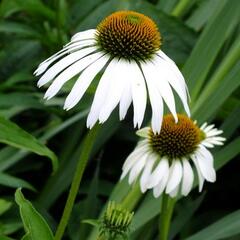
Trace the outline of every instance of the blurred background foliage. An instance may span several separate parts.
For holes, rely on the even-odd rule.
[[[239,89],[240,81],[240,43],[239,30],[240,4],[238,0],[83,0],[1,0],[0,6],[0,165],[0,239],[20,239],[24,234],[23,226],[29,229],[24,211],[29,211],[34,227],[41,226],[39,235],[46,230],[46,237],[26,238],[21,239],[51,239],[61,215],[77,161],[82,148],[82,142],[86,133],[85,122],[96,84],[90,87],[82,102],[68,113],[62,110],[64,99],[71,85],[66,85],[57,97],[47,102],[42,99],[44,90],[39,90],[36,86],[36,81],[32,73],[40,62],[62,47],[74,33],[91,28],[95,28],[102,19],[114,11],[125,9],[133,10],[146,14],[155,20],[160,30],[163,40],[163,49],[181,68],[190,89],[192,117],[200,123],[205,121],[213,122],[224,131],[227,142],[223,148],[217,148],[214,152],[218,177],[216,184],[206,184],[204,193],[199,195],[196,189],[186,198],[178,200],[169,239],[207,240],[227,239],[240,240],[240,189],[239,172],[240,164],[238,155],[240,151],[239,127],[240,109]],[[132,113],[130,110],[126,120],[119,122],[116,112],[102,128],[93,150],[91,160],[84,175],[72,216],[64,239],[74,240],[81,239],[96,240],[96,229],[82,223],[83,219],[97,218],[108,199],[121,201],[129,190],[126,181],[118,182],[123,162],[135,145],[137,140],[132,125]],[[154,199],[149,192],[142,197],[135,210],[135,215],[131,229],[130,240],[157,240],[157,217],[160,211],[160,199]],[[16,194],[16,204],[14,200],[14,193],[18,187],[23,188],[23,192],[46,221],[41,218],[31,204],[25,199],[19,190]],[[145,123],[151,118],[149,110]],[[22,210],[20,218],[18,204]]]

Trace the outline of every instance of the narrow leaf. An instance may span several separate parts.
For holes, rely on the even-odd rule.
[[[35,137],[28,133],[12,122],[3,118],[0,115],[0,142],[22,149],[30,151],[40,155],[48,157],[52,161],[53,171],[57,170],[58,162],[56,155],[49,149],[44,145],[38,141]]]
[[[224,217],[218,221],[207,227],[199,232],[188,238],[185,240],[201,240],[205,239],[212,240],[218,240],[228,238],[237,234],[240,233],[240,210],[238,210]]]
[[[26,234],[23,239],[36,240],[53,240],[53,235],[48,225],[41,215],[38,213],[29,201],[25,199],[21,191],[21,189],[18,189],[15,194],[15,200],[19,206],[20,212],[21,217],[23,222],[26,233]]]

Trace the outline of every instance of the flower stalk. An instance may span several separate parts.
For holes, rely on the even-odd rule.
[[[170,227],[171,220],[174,208],[176,202],[176,198],[172,198],[168,195],[165,193],[164,192],[162,199],[162,207],[160,221],[159,229],[160,237],[159,239],[162,240],[168,240],[169,231]]]
[[[99,125],[97,125],[89,131],[83,143],[83,150],[80,156],[73,179],[69,193],[67,200],[62,217],[61,218],[60,222],[55,235],[55,240],[61,240],[65,231],[67,225],[72,211],[73,207],[78,191],[82,178],[85,169],[88,161],[90,157],[91,151],[92,149],[99,130]]]
[[[140,199],[141,199],[142,195],[140,188],[140,186],[137,182],[129,191],[128,193],[122,201],[121,204],[122,207],[128,209],[130,211],[132,211],[135,207]]]

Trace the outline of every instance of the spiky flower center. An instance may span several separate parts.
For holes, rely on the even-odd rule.
[[[123,58],[130,60],[134,59],[139,61],[144,60],[151,58],[156,51],[160,49],[161,41],[160,34],[155,23],[148,17],[142,14],[132,11],[120,11],[115,13],[114,13],[103,20],[97,27],[97,42],[100,48],[107,53],[114,57],[118,57]]]
[[[160,134],[155,135],[151,130],[149,134],[150,138],[150,143],[154,151],[161,155],[161,156],[165,156],[170,159],[181,158],[186,157],[193,153],[202,139],[202,132],[194,122],[186,116],[179,114],[178,117],[178,123],[176,123],[172,115],[167,115],[164,117]]]

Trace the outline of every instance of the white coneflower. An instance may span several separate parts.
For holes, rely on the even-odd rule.
[[[124,178],[129,172],[129,185],[139,179],[140,183],[141,191],[144,192],[148,189],[153,189],[153,193],[155,197],[159,197],[164,192],[174,198],[179,193],[185,196],[188,195],[192,188],[194,179],[194,173],[193,169],[196,169],[199,185],[199,191],[202,191],[204,181],[214,182],[216,179],[216,173],[214,167],[213,157],[207,148],[214,147],[214,145],[223,145],[225,138],[219,136],[223,131],[215,129],[213,124],[209,126],[205,123],[199,128],[196,123],[186,116],[178,114],[178,123],[176,124],[172,115],[168,115],[164,116],[160,134],[155,134],[150,127],[143,128],[136,133],[143,138],[138,144],[135,149],[126,160],[123,166],[123,172],[121,178]]]
[[[132,101],[133,102],[134,112],[134,126],[141,127],[145,112],[148,92],[152,109],[152,128],[155,133],[160,131],[163,112],[163,99],[177,122],[177,117],[174,97],[172,88],[176,91],[181,100],[188,115],[189,111],[187,100],[187,88],[183,76],[173,61],[160,50],[161,42],[161,37],[156,25],[151,19],[144,15],[133,11],[119,11],[105,18],[96,28],[78,33],[74,35],[69,43],[60,51],[41,63],[35,73],[37,76],[43,74],[38,82],[39,87],[52,82],[45,95],[46,100],[55,96],[66,82],[75,76],[79,76],[67,98],[64,105],[64,109],[68,110],[74,107],[78,103],[97,74],[102,73],[100,81],[96,90],[90,112],[87,121],[87,126],[91,128],[98,121],[102,123],[107,120],[114,108],[119,104],[119,111],[120,119],[123,120]]]

